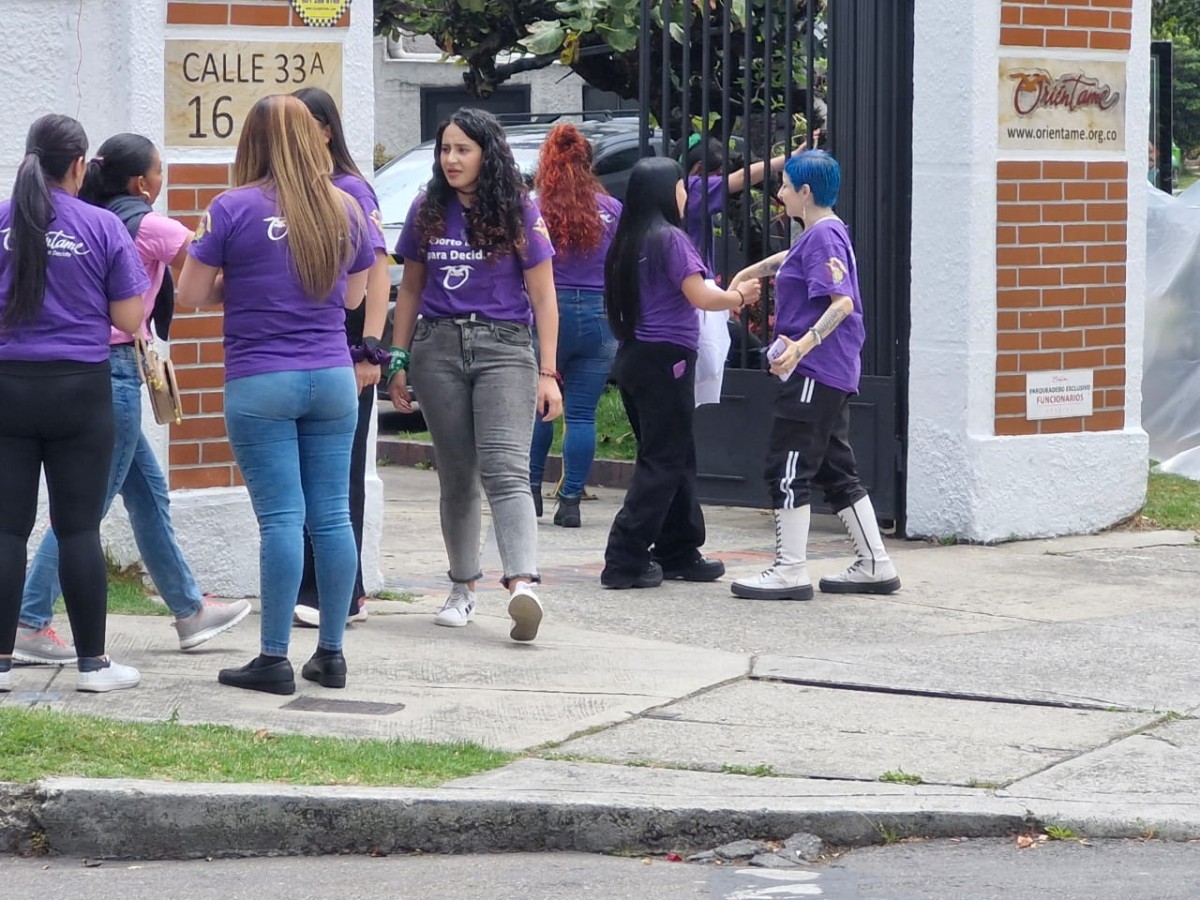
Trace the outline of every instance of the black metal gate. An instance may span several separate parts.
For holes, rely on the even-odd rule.
[[[643,152],[649,153],[652,140],[662,141],[662,153],[680,158],[693,134],[703,144],[714,137],[725,151],[719,174],[725,184],[718,213],[703,212],[705,226],[714,232],[712,263],[718,279],[727,279],[746,263],[788,247],[794,226],[773,202],[779,181],[769,176],[759,187],[730,194],[727,179],[740,168],[749,183],[753,164],[820,134],[819,145],[836,155],[843,169],[843,186],[837,212],[848,224],[856,244],[867,331],[861,391],[853,407],[852,437],[864,482],[870,490],[878,516],[903,531],[911,208],[911,149],[913,0],[704,0],[641,0],[640,75]],[[761,345],[769,340],[773,301],[766,291],[759,309],[743,313],[726,369],[721,404],[699,407],[696,419],[700,493],[705,502],[760,507],[767,499],[762,470],[777,381],[763,370]]]

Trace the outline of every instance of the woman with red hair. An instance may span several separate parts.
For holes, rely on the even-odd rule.
[[[553,266],[559,313],[558,361],[563,387],[565,407],[564,470],[553,524],[565,527],[581,527],[579,504],[595,452],[595,411],[608,378],[617,346],[607,322],[603,297],[605,259],[621,213],[621,203],[607,193],[593,174],[591,145],[573,125],[563,124],[551,129],[542,150],[534,182],[538,203],[556,253]],[[535,423],[530,458],[530,479],[537,514],[542,515],[541,483],[553,433],[553,424],[540,419]]]

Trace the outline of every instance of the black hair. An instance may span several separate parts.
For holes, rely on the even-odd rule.
[[[640,258],[647,254],[664,232],[681,224],[676,185],[683,179],[682,167],[675,161],[661,156],[639,160],[632,169],[619,222],[605,261],[605,306],[612,333],[620,340],[631,340],[640,317]]]
[[[443,121],[438,129],[434,146],[434,161],[432,177],[426,187],[426,194],[417,218],[422,250],[427,250],[431,238],[444,236],[446,208],[456,193],[444,176],[440,164],[440,150],[445,129],[453,124],[482,149],[482,162],[473,203],[464,209],[468,241],[472,249],[483,251],[489,259],[514,252],[523,253],[525,248],[524,204],[527,188],[498,120],[491,113],[475,108],[462,108]]]
[[[79,197],[89,203],[103,207],[116,197],[127,195],[129,179],[149,174],[155,153],[155,145],[148,137],[131,133],[120,133],[109,138],[101,144],[95,157],[89,161]]]
[[[9,244],[12,248],[12,277],[0,325],[7,327],[33,320],[41,309],[44,299],[48,258],[46,235],[54,214],[53,199],[47,182],[61,182],[76,161],[86,155],[88,143],[83,127],[74,118],[53,114],[41,117],[32,125],[27,136],[25,154],[18,168],[12,191]]]
[[[725,161],[725,152],[720,140],[711,136],[704,142],[699,134],[693,134],[690,138],[680,139],[675,148],[675,154],[686,174],[690,174],[697,163],[701,164],[701,175],[703,176],[723,168]]]
[[[331,129],[328,147],[336,172],[352,175],[362,180],[366,180],[350,153],[346,139],[340,113],[332,96],[326,91],[318,87],[306,87],[293,92],[293,96],[302,101],[316,120],[322,125]]]

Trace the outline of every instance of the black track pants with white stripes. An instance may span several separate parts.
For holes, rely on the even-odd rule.
[[[825,500],[835,512],[848,507],[867,495],[860,482],[854,454],[849,442],[850,394],[797,374],[782,386],[777,400],[766,461],[765,474],[773,508],[780,509],[801,507],[810,504],[810,484],[823,489]]]

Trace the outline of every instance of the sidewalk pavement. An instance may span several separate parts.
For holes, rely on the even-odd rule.
[[[95,696],[74,693],[72,671],[21,667],[3,704],[35,705],[121,718],[222,723],[245,728],[353,737],[467,740],[528,755],[502,769],[429,790],[166,784],[57,778],[0,793],[0,850],[27,845],[32,829],[57,852],[93,856],[173,857],[260,853],[527,850],[691,850],[742,837],[779,838],[806,829],[836,844],[869,843],[900,835],[969,836],[1004,834],[1050,822],[1092,836],[1200,837],[1200,596],[1200,550],[1192,533],[1133,531],[987,547],[889,542],[905,588],[891,597],[823,596],[808,603],[740,601],[729,594],[730,579],[762,568],[772,557],[770,518],[757,510],[708,508],[708,552],[726,561],[730,573],[715,585],[669,583],[656,590],[613,592],[599,586],[604,542],[622,493],[602,488],[582,507],[582,529],[554,528],[550,502],[540,530],[546,619],[534,645],[510,642],[503,590],[494,582],[483,584],[475,623],[457,630],[431,624],[447,589],[434,472],[385,466],[384,568],[389,588],[413,598],[369,603],[370,620],[348,631],[349,686],[333,692],[301,680],[293,698],[241,692],[216,684],[217,669],[242,663],[257,651],[257,620],[183,655],[167,618],[113,617],[109,652],[144,672],[139,689]],[[835,518],[817,517],[809,553],[814,579],[844,567],[851,549]],[[296,629],[292,657],[297,665],[312,653],[316,631]],[[485,518],[484,573],[499,576],[499,554]],[[879,780],[919,776],[920,786]]]

